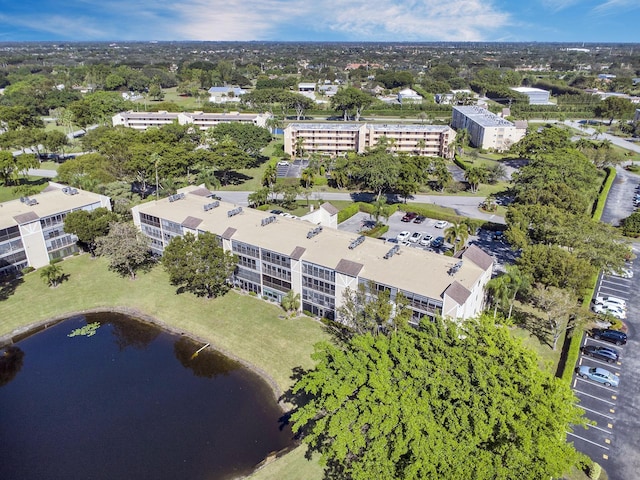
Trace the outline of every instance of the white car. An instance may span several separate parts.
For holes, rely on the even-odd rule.
[[[629,268],[624,267],[619,271],[615,271],[611,272],[611,275],[627,279],[633,278],[633,272],[634,271]]]
[[[611,306],[618,307],[626,311],[627,306],[626,301],[620,298],[612,296],[598,296],[592,301],[596,305]]]
[[[420,246],[429,247],[433,238],[433,236],[428,234],[424,234],[422,238],[419,242],[419,244]]]
[[[437,222],[436,221],[435,228],[442,229],[446,228],[448,226],[448,222],[443,220],[441,220]]]
[[[399,243],[401,243],[405,241],[407,241],[411,234],[409,231],[401,231],[397,236],[396,238]]]
[[[418,232],[414,232],[409,238],[409,242],[413,243],[417,243],[421,238],[422,236],[422,234]]]
[[[626,312],[622,309],[618,307],[612,306],[598,305],[594,305],[592,309],[594,313],[601,314],[607,314],[611,315],[616,318],[622,320],[626,319]]]

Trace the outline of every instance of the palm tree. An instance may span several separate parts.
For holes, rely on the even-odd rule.
[[[308,167],[304,169],[301,173],[301,183],[302,181],[304,188],[309,188],[314,185],[313,184],[315,180],[315,173],[313,169]]]
[[[446,229],[444,233],[445,240],[453,245],[454,249],[454,255],[463,248],[469,236],[469,226],[465,223],[455,223]]]
[[[41,269],[40,275],[46,282],[49,287],[54,288],[56,287],[64,280],[65,276],[60,266],[56,264],[51,264]]]
[[[492,303],[494,307],[494,319],[497,314],[497,309],[499,305],[504,306],[509,300],[509,283],[508,278],[505,274],[500,276],[492,279],[487,283],[487,289],[490,294],[492,299]]]
[[[486,172],[480,167],[473,166],[468,168],[465,172],[465,179],[468,183],[470,187],[471,193],[476,193],[480,184],[486,176]]]
[[[386,197],[381,196],[373,202],[373,207],[371,215],[375,220],[377,225],[378,221],[379,223],[379,218],[382,216],[388,219],[388,213],[386,216],[385,214],[388,209],[387,206],[387,201]]]
[[[527,290],[531,286],[531,281],[530,277],[520,270],[518,266],[512,265],[507,265],[505,275],[508,280],[508,284],[510,292],[509,307],[508,318],[511,318],[513,306],[517,295],[519,292]]]
[[[276,163],[270,162],[265,169],[262,180],[262,184],[267,187],[270,187],[277,182],[277,168]]]
[[[287,313],[299,311],[300,305],[300,294],[292,291],[294,290],[290,290],[281,300],[281,306]]]
[[[298,136],[295,141],[294,148],[294,155],[299,158],[303,157],[305,152],[304,148],[305,138],[303,137]]]

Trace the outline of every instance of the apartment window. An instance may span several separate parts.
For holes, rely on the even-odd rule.
[[[260,258],[259,250],[257,247],[247,244],[233,240],[232,241],[232,249],[234,253],[247,255],[256,258]]]
[[[158,217],[149,215],[144,213],[140,213],[140,219],[141,223],[159,228],[160,226],[160,220]]]
[[[261,257],[263,261],[282,266],[290,269],[291,264],[290,257],[268,250],[262,249],[262,255]]]
[[[335,283],[335,271],[331,269],[325,268],[318,265],[307,262],[303,262],[302,269],[302,274],[310,276],[323,280]]]

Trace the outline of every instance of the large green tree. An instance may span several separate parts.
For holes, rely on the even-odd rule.
[[[295,384],[293,393],[304,393],[309,399],[292,414],[293,429],[300,434],[311,451],[320,452],[326,468],[326,478],[375,479],[415,479],[436,478],[476,480],[525,479],[535,480],[560,476],[580,460],[581,456],[566,440],[566,434],[584,422],[570,387],[549,373],[539,370],[537,357],[513,338],[506,328],[496,327],[489,317],[458,324],[438,320],[422,323],[419,329],[404,329],[385,335],[358,335],[344,345],[318,344],[313,357],[318,364]]]
[[[108,235],[110,223],[117,221],[117,215],[106,208],[98,208],[92,211],[82,210],[73,211],[67,214],[64,221],[64,232],[76,235],[79,241],[87,247],[92,256],[95,256],[96,242],[96,238]]]
[[[361,115],[364,109],[372,104],[374,100],[372,96],[362,91],[352,87],[346,87],[348,88],[340,89],[331,99],[331,107],[335,110],[341,112],[344,120],[347,121],[350,113],[352,113],[355,121],[359,121]]]
[[[182,237],[174,237],[164,251],[162,261],[164,268],[168,272],[171,283],[198,296],[203,296],[210,298],[221,296],[228,291],[229,287],[228,281],[236,267],[237,261],[236,257],[230,253],[224,251],[215,235],[205,232],[197,236],[188,233]]]

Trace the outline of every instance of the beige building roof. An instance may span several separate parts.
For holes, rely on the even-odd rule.
[[[65,194],[62,189],[64,186],[52,182],[42,193],[28,197],[32,201],[33,205],[29,205],[19,199],[6,202],[0,204],[0,228],[4,229],[9,227],[32,222],[40,218],[47,217],[62,212],[78,209],[89,204],[108,201],[108,197],[77,189],[72,190],[77,193],[71,195]]]
[[[301,220],[277,216],[274,222],[261,227],[261,221],[272,214],[244,207],[242,213],[229,217],[227,212],[237,207],[222,201],[219,207],[205,212],[202,207],[210,200],[196,194],[186,193],[185,198],[170,203],[167,199],[146,203],[136,207],[142,213],[166,219],[179,224],[194,223],[193,218],[202,219],[197,229],[211,232],[223,237],[264,248],[333,269],[338,269],[347,273],[359,271],[359,276],[381,284],[392,285],[401,289],[434,298],[440,298],[444,291],[455,281],[470,291],[486,270],[472,261],[465,261],[453,276],[448,273],[458,259],[399,245],[399,252],[388,259],[382,258],[395,245],[376,239],[368,238],[354,249],[349,249],[350,244],[358,235],[326,227],[317,235],[307,238],[307,234],[317,226]]]

